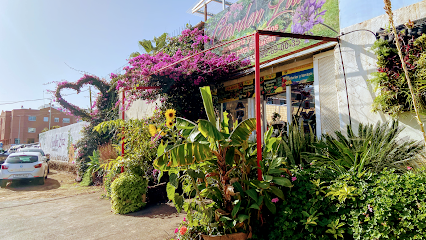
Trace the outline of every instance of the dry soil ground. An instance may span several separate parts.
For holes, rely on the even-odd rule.
[[[184,214],[178,214],[173,206],[169,204],[154,205],[148,206],[138,212],[125,215],[116,215],[111,212],[110,201],[101,197],[103,192],[100,187],[80,187],[74,181],[74,175],[64,172],[52,170],[43,186],[27,183],[9,183],[6,188],[0,188],[0,239],[7,239],[135,239],[171,239],[173,232],[183,218]]]

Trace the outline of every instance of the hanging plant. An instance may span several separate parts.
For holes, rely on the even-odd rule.
[[[398,53],[395,43],[395,36],[388,30],[382,29],[377,35],[377,39],[372,48],[375,52],[377,59],[378,72],[372,74],[373,78],[370,80],[378,91],[378,94],[373,103],[373,111],[381,111],[395,117],[404,112],[409,112],[413,111],[413,101],[412,96],[414,96],[418,106],[419,113],[424,115],[426,111],[426,79],[424,59],[425,58],[424,51],[426,44],[426,35],[422,33],[426,31],[426,25],[420,21],[416,24],[412,22],[405,25],[397,26],[398,33],[397,37],[401,44],[401,49],[403,57],[410,79],[412,79],[413,95],[411,95],[408,83]]]

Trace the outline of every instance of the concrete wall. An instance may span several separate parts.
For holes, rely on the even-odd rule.
[[[81,130],[90,124],[87,122],[80,122],[74,124],[45,132],[39,134],[40,142],[40,146],[46,154],[50,154],[52,160],[66,161],[73,162],[76,151],[72,145],[78,143],[76,142],[82,138]]]
[[[139,99],[134,102],[133,103],[129,109],[125,111],[125,118],[126,120],[131,119],[141,119],[146,118],[152,116],[155,109],[156,104],[160,105],[161,104],[159,100],[153,103],[148,103],[147,101]],[[120,116],[121,118],[121,114],[120,112]]]
[[[389,27],[388,16],[385,14],[363,22],[341,29],[341,32],[349,34],[342,36],[341,48],[346,75],[348,94],[346,94],[345,85],[339,48],[335,48],[335,65],[337,70],[336,83],[338,90],[339,111],[341,122],[341,130],[345,130],[346,124],[349,124],[347,101],[347,95],[349,100],[352,125],[356,130],[359,123],[374,123],[391,119],[387,114],[381,113],[372,113],[371,106],[376,95],[372,85],[367,81],[371,77],[371,73],[376,72],[377,67],[376,63],[377,59],[371,48],[376,39],[372,33],[365,31],[361,31],[349,33],[351,31],[361,29],[367,29],[376,32],[381,28]],[[426,0],[397,10],[394,9],[394,20],[396,25],[404,24],[410,20],[414,20],[426,17]],[[399,117],[401,125],[405,127],[404,135],[419,140],[423,138],[413,114],[407,113]]]

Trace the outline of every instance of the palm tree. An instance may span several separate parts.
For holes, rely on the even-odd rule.
[[[139,47],[142,47],[145,51],[148,54],[152,55],[158,53],[161,49],[165,48],[164,47],[167,43],[167,33],[164,33],[158,37],[154,37],[154,39],[153,40],[149,40],[143,39],[144,40],[138,42]],[[130,58],[132,58],[140,55],[142,53],[136,52],[134,52],[130,54]]]

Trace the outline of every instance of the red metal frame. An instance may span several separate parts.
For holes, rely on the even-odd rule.
[[[257,146],[257,156],[258,176],[258,180],[263,180],[262,172],[260,166],[260,161],[262,161],[262,157],[261,114],[260,110],[261,106],[260,83],[260,65],[266,62],[260,63],[260,43],[259,41],[260,35],[264,35],[282,37],[305,39],[320,40],[327,42],[338,42],[338,38],[297,34],[278,32],[269,31],[261,30],[257,30],[255,33],[220,44],[208,49],[186,57],[176,62],[170,64],[162,68],[151,74],[151,76],[167,68],[198,55],[219,47],[223,46],[228,44],[254,35],[255,39],[255,92],[256,114],[256,124]],[[127,88],[122,91],[123,100],[123,105],[122,118],[124,121],[124,99],[125,95],[124,91],[132,89],[133,88]],[[138,89],[146,90],[147,89],[157,89],[160,87],[139,87]],[[305,49],[300,49],[293,52],[285,54],[284,57],[290,55]],[[123,135],[122,144],[122,154],[124,154],[124,137]],[[318,43],[314,45],[320,45],[323,43]],[[274,60],[283,57],[283,56],[273,59]]]

